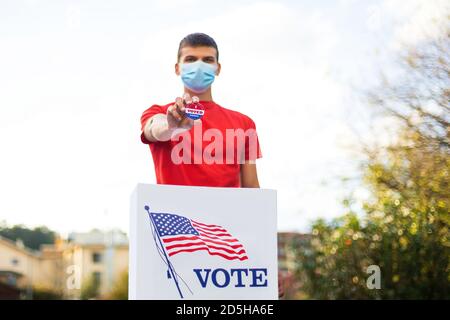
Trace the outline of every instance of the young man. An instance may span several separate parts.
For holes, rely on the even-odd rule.
[[[180,42],[175,70],[176,75],[181,76],[184,86],[184,97],[177,97],[174,102],[164,105],[154,105],[143,112],[141,119],[141,142],[149,144],[154,163],[156,176],[158,184],[165,184],[222,187],[242,187],[259,188],[255,159],[262,157],[254,122],[247,116],[241,113],[224,108],[213,101],[211,85],[220,72],[221,66],[218,61],[219,53],[216,42],[206,34],[200,33],[195,33],[187,36]],[[198,120],[193,120],[186,116],[186,105],[192,102],[194,96],[198,97],[205,110],[202,118]],[[282,282],[279,273],[279,297],[284,295]]]
[[[141,139],[143,143],[149,144],[154,163],[156,176],[158,184],[165,184],[222,187],[244,187],[259,188],[255,159],[262,157],[254,122],[247,116],[241,113],[227,109],[213,101],[211,85],[216,77],[220,74],[221,66],[218,61],[219,53],[216,43],[211,37],[202,33],[195,33],[187,36],[180,42],[178,53],[178,60],[174,67],[176,75],[181,76],[184,86],[184,97],[177,97],[174,102],[164,105],[153,105],[142,114],[141,121]],[[193,96],[197,96],[204,108],[204,115],[198,120],[193,120],[188,117],[185,112],[186,105],[191,103]]]

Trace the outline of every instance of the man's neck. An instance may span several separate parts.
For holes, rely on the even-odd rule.
[[[196,93],[186,88],[184,88],[184,92],[189,94],[192,98],[192,96],[196,96],[198,97],[200,101],[213,101],[212,97],[211,88],[208,88],[208,90],[202,93]]]

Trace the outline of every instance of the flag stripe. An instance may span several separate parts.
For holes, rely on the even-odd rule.
[[[187,247],[174,249],[170,251],[167,251],[168,255],[171,256],[184,252],[191,252],[200,250],[204,250],[209,251],[207,252],[211,254],[214,253],[219,254],[223,256],[225,256],[231,259],[238,258],[247,258],[249,257],[245,254],[235,255],[237,254],[229,254],[225,252],[215,250],[203,245],[204,246]],[[193,250],[193,249],[197,249],[198,250]]]
[[[179,237],[167,239],[163,239],[163,242],[172,245],[173,242],[179,243],[183,241],[193,241],[197,240],[202,241],[206,243],[212,243],[212,244],[224,246],[224,247],[234,249],[239,248],[244,246],[241,244],[235,244],[235,245],[225,242],[217,240],[212,240],[205,238],[195,236],[193,237]]]
[[[238,260],[236,259],[243,261],[243,260],[247,260],[249,258],[246,256],[241,257],[237,256],[229,256],[218,252],[214,252],[209,249],[206,247],[200,247],[198,248],[188,249],[184,249],[169,253],[169,256],[172,256],[179,253],[184,252],[192,252],[202,250],[206,250],[211,255],[217,255],[222,257],[228,260]]]
[[[215,240],[211,240],[206,238],[201,238],[204,242],[211,243],[218,245],[223,245],[221,246],[229,247],[234,249],[239,248],[244,246],[242,244],[238,244],[234,245],[224,242]]]
[[[198,236],[188,237],[183,237],[185,236],[177,237],[179,236],[172,238],[164,238],[162,239],[164,243],[170,243],[175,241],[190,240],[194,240],[199,238]]]
[[[215,225],[210,225],[198,222],[199,221],[192,220],[190,221],[199,225],[201,225],[207,227],[217,227],[221,228],[221,226]]]
[[[228,239],[230,238],[222,238],[218,237],[208,236],[204,234],[200,233],[200,238],[206,238],[211,239],[218,240],[231,243],[238,242],[240,242],[236,239],[234,238]],[[164,236],[163,241],[165,242],[176,241],[176,239],[180,238],[182,237],[175,236],[175,238],[170,238],[170,236]],[[182,239],[184,240],[195,239],[193,238],[198,236],[194,236],[192,237],[183,237],[187,239]],[[175,240],[171,240],[171,239],[175,239]]]
[[[166,245],[166,250],[170,250],[174,248],[183,247],[194,245],[205,245],[218,250],[222,250],[231,254],[238,254],[245,253],[245,250],[244,250],[242,245],[237,245],[233,247],[225,246],[217,246],[217,245],[213,243],[213,244],[206,243],[200,239],[196,240],[198,241],[193,241],[187,242],[177,243],[169,245]],[[239,251],[237,250],[240,249]]]
[[[219,251],[222,251],[231,255],[237,255],[246,254],[245,250],[243,248],[239,251],[231,250],[224,248],[218,247],[211,245],[207,245],[201,242],[193,242],[189,243],[182,244],[176,245],[174,245],[166,247],[166,248],[169,252],[173,249],[196,246],[202,246]]]
[[[194,226],[195,229],[199,231],[200,231],[213,235],[220,235],[226,233],[228,232],[226,230],[222,230],[214,231],[209,230],[196,226]]]
[[[231,238],[233,237],[229,234],[219,234],[213,235],[202,232],[199,232],[199,234],[213,239],[223,239],[220,237],[231,237],[229,238],[234,239],[236,238]]]
[[[223,229],[217,229],[219,228],[213,229],[209,229],[194,225],[193,225],[196,230],[201,230],[207,233],[215,234],[220,233],[227,233],[227,230]]]
[[[197,227],[207,231],[218,231],[227,232],[227,230],[221,227],[206,227],[193,222],[192,221],[192,225],[197,228]]]

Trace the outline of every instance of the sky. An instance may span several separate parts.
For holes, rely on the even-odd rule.
[[[173,72],[179,41],[190,32],[205,32],[218,42],[222,72],[213,85],[213,99],[222,106],[247,114],[255,121],[264,157],[257,162],[261,188],[276,189],[278,196],[278,228],[282,231],[307,231],[311,221],[320,217],[330,219],[344,213],[340,200],[356,189],[364,198],[364,190],[341,183],[343,177],[358,178],[359,159],[352,150],[365,131],[368,109],[355,100],[355,93],[376,83],[381,69],[394,59],[405,45],[414,45],[439,32],[431,22],[442,20],[449,11],[448,1],[355,0],[325,1],[202,1],[198,0],[110,1],[0,0],[0,220],[9,224],[44,225],[63,234],[75,231],[119,228],[127,232],[131,192],[137,183],[156,183],[149,147],[140,142],[140,115],[153,104],[167,104],[182,93],[182,82]]]

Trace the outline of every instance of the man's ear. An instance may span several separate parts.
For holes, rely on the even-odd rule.
[[[221,69],[221,64],[219,63],[217,63],[218,67],[216,71],[216,72],[217,77],[220,73]]]
[[[178,77],[181,73],[180,72],[180,68],[179,63],[176,63],[175,66],[175,72]]]

